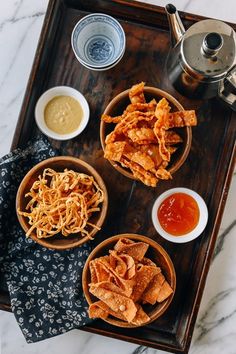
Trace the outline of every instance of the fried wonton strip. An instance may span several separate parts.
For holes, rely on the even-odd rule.
[[[169,128],[177,127],[192,126],[196,126],[197,124],[197,119],[196,114],[194,110],[191,110],[187,111],[180,111],[172,113],[169,114]]]
[[[155,187],[158,181],[158,180],[153,173],[150,172],[145,170],[143,167],[135,162],[129,160],[123,157],[122,158],[120,161],[122,166],[130,168],[130,169],[133,173],[134,177],[140,180],[145,184],[148,186],[150,186]]]
[[[122,249],[118,249],[117,250],[117,246],[119,248],[121,244],[122,245],[126,245],[135,244],[135,241],[131,240],[133,239],[124,238],[120,238],[119,240],[114,247],[114,249],[118,251],[122,251]]]
[[[126,264],[127,268],[127,270],[131,269],[135,264],[134,259],[130,256],[126,254],[121,254],[120,257]]]
[[[97,282],[108,281],[110,278],[110,272],[101,264],[99,260],[94,260],[94,269],[96,273],[97,281]]]
[[[153,279],[153,277],[161,271],[160,268],[157,267],[141,265],[141,266],[138,270],[135,276],[135,284],[131,297],[135,303],[136,302],[139,301],[142,296],[143,293],[152,279]]]
[[[157,143],[157,139],[152,129],[151,128],[147,128],[143,127],[142,128],[138,128],[130,129],[127,133],[128,137],[135,143],[139,143],[141,141],[147,140],[151,143]]]
[[[133,85],[129,91],[129,97],[132,104],[141,103],[146,103],[145,97],[143,92],[145,83],[143,82],[140,83],[135,85]]]
[[[132,321],[131,323],[137,325],[141,325],[148,322],[149,320],[150,322],[150,318],[145,312],[139,304],[136,304],[137,309],[138,309],[135,317]]]
[[[117,254],[117,251],[110,250],[109,252],[110,254],[110,264],[111,266],[116,272],[119,276],[124,278],[125,279],[131,279],[135,274],[135,263],[133,258],[128,255],[124,254],[120,255]]]
[[[106,145],[104,153],[104,157],[110,160],[116,161],[120,161],[122,157],[126,144],[126,142],[124,141],[116,141],[118,142],[111,143]]]
[[[88,315],[89,313],[89,318],[100,318],[104,320],[108,317],[109,313],[110,312],[106,310],[100,306],[102,303],[101,301],[97,301],[89,306]]]
[[[125,254],[118,255],[117,252],[118,251],[110,251],[112,250],[109,251],[110,255],[110,264],[111,266],[119,276],[124,278],[125,279],[130,279],[135,275],[136,271],[134,259],[130,256]]]
[[[117,124],[114,130],[114,132],[119,133],[117,132],[122,133],[127,135],[127,132],[132,129],[136,128],[140,122],[145,121],[145,122],[152,121],[155,116],[154,115],[152,112],[136,112],[136,111],[128,114],[127,114],[126,118],[121,121],[121,122]]]
[[[103,113],[101,118],[104,122],[109,123],[114,123],[114,124],[118,123],[123,119],[123,115],[118,116],[114,117],[109,116],[109,115],[104,114]]]
[[[149,245],[143,242],[127,243],[126,239],[122,238],[115,244],[114,249],[119,253],[124,253],[130,256],[136,260],[139,261],[141,261],[146,253],[149,246]]]
[[[98,307],[102,310],[109,315],[111,315],[116,318],[120,319],[124,321],[126,321],[126,319],[123,314],[120,310],[116,312],[112,310],[111,309],[108,305],[101,301],[97,301],[97,302],[93,304],[96,304],[96,307]],[[91,304],[90,306],[92,306]]]
[[[167,145],[171,145],[181,143],[183,141],[181,137],[175,132],[171,130],[166,130],[165,133],[165,144]]]
[[[117,141],[124,142],[125,140],[125,136],[122,132],[118,132],[118,133],[114,131],[111,132],[111,133],[106,136],[105,140],[105,144],[115,143],[113,142]]]
[[[171,108],[168,101],[164,98],[162,98],[158,103],[156,107],[155,114],[155,115],[157,119],[157,127],[163,127],[166,131],[169,127],[169,113]]]
[[[137,310],[137,308],[132,300],[126,297],[108,290],[102,288],[100,284],[92,284],[89,289],[90,292],[99,299],[109,306],[112,310],[116,312],[121,311],[126,319],[129,323],[133,320],[136,314]]]
[[[173,292],[173,289],[172,289],[167,281],[166,280],[163,284],[157,297],[157,302],[161,302],[168,298]]]
[[[112,281],[122,289],[124,295],[129,297],[131,295],[133,288],[134,283],[133,280],[125,279],[124,279],[117,274],[117,273],[112,267],[108,261],[102,259],[102,256],[99,260],[99,262],[104,269],[110,274],[110,278],[114,280]]]
[[[89,266],[91,277],[91,282],[93,283],[97,283],[98,281],[98,280],[95,268],[94,261],[92,261],[94,260],[90,261]]]
[[[158,102],[155,113],[155,115],[157,118],[157,120],[154,126],[154,133],[156,136],[159,144],[159,148],[160,154],[163,160],[168,161],[170,161],[170,154],[168,150],[165,145],[165,131],[170,128],[169,127],[169,115],[170,107],[168,101],[164,98]]]
[[[138,171],[131,168],[130,168],[132,172],[135,179],[139,180],[145,184],[146,185],[152,187],[156,187],[157,184],[159,180],[158,178],[150,174],[145,176],[146,175],[144,175]]]
[[[154,276],[154,277],[142,295],[142,299],[144,303],[145,302],[149,303],[153,305],[156,303],[157,299],[158,296],[162,286],[165,281],[165,278],[161,272]]]
[[[159,150],[161,158],[165,161],[170,161],[170,153],[167,148],[165,144],[165,128],[161,126],[160,128],[158,125],[158,121],[157,121],[154,126],[154,132],[157,138],[159,145]]]
[[[139,103],[141,102],[133,103],[129,104],[126,109],[125,112],[126,113],[135,112],[133,111],[153,112],[154,114],[156,107],[157,103],[155,99],[154,99],[147,103]]]
[[[138,150],[146,153],[151,158],[154,163],[155,167],[155,169],[160,166],[163,161],[162,157],[160,155],[159,149],[157,144],[144,144],[146,145],[142,145],[138,146]]]
[[[172,146],[168,146],[167,148],[169,151],[171,155],[172,155],[175,151],[176,153],[177,147]]]
[[[140,262],[144,265],[150,266],[154,266],[155,268],[156,265],[152,260],[146,257],[143,257],[142,262]]]
[[[91,285],[94,284],[98,285],[98,283],[100,287],[106,290],[108,290],[115,293],[123,295],[127,295],[125,294],[124,293],[124,292],[122,288],[115,284],[110,281],[101,281],[103,282],[95,283],[90,283]]]
[[[126,264],[124,260],[118,255],[116,251],[111,250],[109,251],[110,255],[110,264],[111,266],[116,272],[120,277],[125,277],[125,275],[128,269]]]
[[[156,167],[153,161],[149,155],[144,152],[140,151],[135,151],[137,152],[125,153],[124,152],[124,156],[128,158],[131,162],[135,162],[136,163],[146,170],[146,171],[151,170]]]
[[[127,266],[127,272],[125,276],[128,279],[132,279],[134,276],[136,272],[136,268],[134,259],[130,256],[126,254],[124,254],[119,256],[121,257],[119,258],[123,259]]]
[[[167,179],[172,179],[172,177],[169,171],[168,171],[164,168],[161,166],[155,171],[152,171],[158,179],[169,180]]]
[[[92,318],[96,318],[107,319],[108,316],[111,315],[116,318],[120,319],[124,321],[126,320],[124,315],[123,315],[122,311],[119,310],[116,312],[110,309],[110,307],[103,302],[101,301],[97,301],[89,306],[89,317]],[[151,318],[147,315],[139,304],[136,305],[137,308],[137,312],[134,318],[131,322],[133,324],[137,325],[141,325],[144,323],[148,322]]]

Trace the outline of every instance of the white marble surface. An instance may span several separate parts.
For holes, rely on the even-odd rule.
[[[235,218],[236,202],[236,178],[234,174],[218,239],[217,252],[210,269],[202,300],[190,350],[190,354],[236,354],[236,259],[235,255],[236,241],[236,222]],[[0,0],[0,7],[0,153],[0,157],[9,151],[15,127],[36,48],[48,0]],[[156,354],[162,352],[154,350],[100,336],[87,334],[81,331],[75,330],[55,338],[38,343],[27,345],[12,314],[0,311],[0,354],[38,354],[42,353],[49,354],[75,353],[86,354],[132,354]],[[221,19],[232,22],[236,22],[236,0],[230,0],[223,2],[219,0],[206,1],[202,0],[172,0],[178,9],[202,15]],[[170,1],[150,0],[151,3],[163,6]]]

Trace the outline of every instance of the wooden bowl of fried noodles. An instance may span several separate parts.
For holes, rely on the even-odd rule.
[[[45,247],[62,250],[76,247],[93,238],[97,232],[101,229],[106,216],[108,205],[108,197],[106,187],[101,177],[95,169],[87,163],[77,158],[65,156],[60,156],[47,159],[39,163],[30,170],[26,175],[19,186],[16,198],[16,207],[18,219],[27,236],[32,238],[36,242]]]

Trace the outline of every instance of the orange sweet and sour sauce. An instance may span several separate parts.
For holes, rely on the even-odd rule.
[[[186,234],[192,231],[197,225],[199,221],[199,214],[200,214],[198,205],[194,198],[187,194],[183,193],[175,193],[165,199],[161,204],[158,210],[157,215],[160,223],[163,229],[170,234],[176,236],[181,236]]]

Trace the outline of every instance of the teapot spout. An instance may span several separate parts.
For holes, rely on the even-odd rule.
[[[170,28],[171,38],[171,42],[173,47],[180,41],[183,36],[185,32],[185,30],[183,24],[181,20],[178,12],[175,6],[171,4],[167,4],[165,8],[168,19],[169,24]]]

